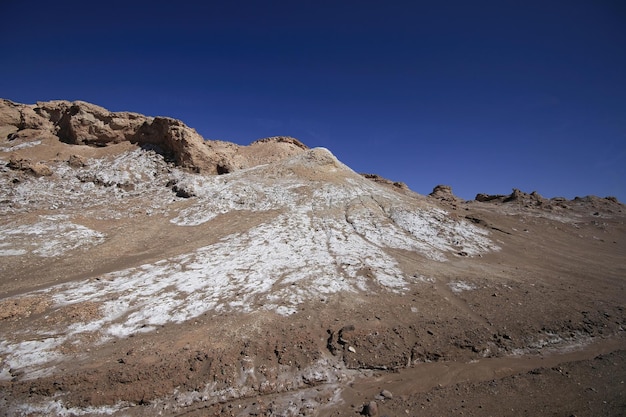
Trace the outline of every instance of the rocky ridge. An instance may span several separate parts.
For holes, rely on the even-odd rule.
[[[93,147],[105,147],[126,142],[148,149],[154,150],[179,166],[199,173],[222,174],[251,167],[263,163],[268,163],[305,150],[306,146],[294,138],[284,137],[267,138],[252,143],[249,148],[222,141],[206,141],[194,130],[178,120],[166,117],[151,117],[129,112],[111,112],[99,106],[80,101],[61,101],[39,102],[34,105],[17,104],[3,98],[0,102],[0,135],[4,137],[10,146],[6,147],[21,155],[22,147],[36,140],[46,142],[57,140],[70,145],[85,145]],[[28,170],[35,166],[35,174],[42,170],[37,168],[42,162],[30,162],[23,159],[11,165]]]
[[[621,211],[623,206],[616,197],[608,196],[603,198],[595,196],[576,197],[571,200],[561,197],[556,197],[548,199],[535,192],[527,193],[514,188],[511,194],[507,195],[499,195],[477,194],[474,201],[496,204],[504,204],[515,205],[526,208],[534,208],[556,212],[571,209],[575,207],[582,207],[593,208],[611,213]],[[601,214],[597,210],[596,215]]]

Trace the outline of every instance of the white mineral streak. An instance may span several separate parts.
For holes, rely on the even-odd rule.
[[[32,141],[26,142],[9,147],[0,147],[0,152],[10,153],[20,149],[23,149],[33,147],[41,144],[41,140],[35,140],[37,141]]]
[[[79,248],[83,248],[99,244],[105,239],[103,234],[81,225],[70,222],[67,216],[59,215],[51,215],[47,216],[40,216],[37,223],[16,225],[11,223],[0,226],[0,256],[13,256],[31,253],[43,257],[54,257],[62,255],[67,252]]]

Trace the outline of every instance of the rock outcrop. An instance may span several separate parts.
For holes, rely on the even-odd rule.
[[[48,166],[42,163],[38,162],[32,162],[31,160],[23,158],[16,158],[12,157],[7,165],[10,168],[14,170],[23,171],[33,174],[36,176],[48,176],[52,175],[52,172]]]
[[[125,142],[154,150],[179,166],[197,172],[213,174],[225,174],[236,170],[276,161],[299,153],[309,148],[296,139],[288,137],[273,137],[255,141],[248,147],[220,141],[207,141],[193,129],[176,119],[165,117],[152,117],[130,112],[111,112],[102,107],[81,101],[72,102],[60,100],[45,102],[38,102],[34,105],[19,104],[8,100],[0,100],[0,141],[5,140],[11,144],[38,139],[53,139],[69,145],[86,145],[92,147],[105,147]]]
[[[575,206],[584,206],[609,212],[621,212],[623,205],[614,197],[610,196],[603,198],[594,196],[576,197],[571,200],[562,197],[546,198],[535,191],[528,193],[522,191],[518,189],[514,188],[510,195],[505,195],[497,194],[493,195],[480,193],[476,195],[475,201],[480,202],[498,204],[514,204],[520,207],[529,208],[538,208],[546,210],[557,210],[570,209]]]
[[[377,183],[393,187],[404,190],[409,190],[408,186],[403,182],[392,181],[383,177],[382,177],[377,174],[365,173],[361,173],[362,176]]]
[[[429,195],[429,196],[439,200],[447,202],[454,203],[462,201],[461,199],[454,195],[450,186],[446,185],[437,185]]]

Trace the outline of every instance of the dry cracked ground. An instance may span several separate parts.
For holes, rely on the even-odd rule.
[[[613,198],[548,199],[516,190],[509,196],[478,195],[475,201],[460,201],[443,185],[426,197],[375,175],[358,175],[323,148],[309,149],[292,138],[270,138],[245,147],[195,139],[194,132],[179,122],[125,113],[115,114],[86,103],[51,102],[28,106],[2,101],[0,149],[0,413],[11,416],[214,416],[360,416],[622,416],[626,414],[626,289],[626,207]]]

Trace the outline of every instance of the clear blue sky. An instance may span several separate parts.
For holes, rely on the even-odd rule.
[[[0,0],[0,97],[26,103],[54,99],[89,101],[115,111],[128,111],[179,118],[208,139],[220,139],[245,144],[262,137],[290,134],[310,146],[328,147],[338,158],[358,172],[369,172],[406,183],[415,191],[427,195],[436,184],[450,184],[457,195],[470,200],[477,193],[508,194],[513,187],[550,196],[613,195],[626,202],[626,2],[620,0],[418,1],[317,0],[263,1],[46,1]]]

